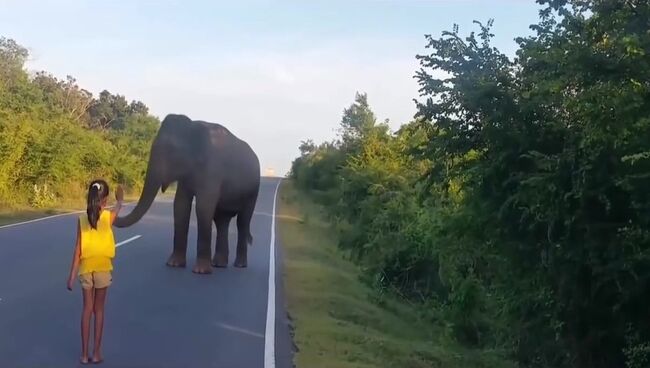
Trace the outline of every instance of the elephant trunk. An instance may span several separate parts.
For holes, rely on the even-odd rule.
[[[156,174],[155,175],[150,162],[146,176],[143,191],[135,208],[127,215],[123,217],[118,217],[115,219],[114,226],[121,228],[128,227],[134,224],[140,220],[148,210],[153,202],[162,183]]]

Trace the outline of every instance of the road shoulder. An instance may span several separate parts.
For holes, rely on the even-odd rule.
[[[457,367],[499,367],[510,365],[492,354],[463,350],[445,339],[443,329],[434,322],[423,320],[415,307],[387,296],[380,296],[371,288],[359,280],[360,269],[346,259],[336,246],[338,242],[335,232],[322,214],[322,209],[303,194],[295,190],[290,181],[286,180],[281,187],[277,217],[280,242],[284,253],[284,286],[287,308],[292,320],[295,346],[294,361],[297,367],[430,367],[434,366]]]

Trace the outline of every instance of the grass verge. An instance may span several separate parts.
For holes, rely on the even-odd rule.
[[[284,279],[288,311],[294,322],[294,342],[298,349],[293,360],[298,368],[309,367],[391,367],[410,368],[433,367],[513,367],[494,352],[462,349],[444,337],[444,330],[433,323],[422,320],[415,306],[386,297],[379,299],[373,290],[359,280],[359,269],[344,258],[337,248],[337,236],[322,214],[322,208],[294,188],[290,181],[284,181],[281,188],[278,214],[279,234],[284,251]]]

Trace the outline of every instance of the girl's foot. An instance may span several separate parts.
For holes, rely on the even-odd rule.
[[[87,356],[84,356],[80,357],[80,363],[84,365],[88,364],[89,362],[88,358]]]
[[[94,354],[94,355],[92,359],[92,363],[94,364],[98,364],[103,362],[103,359],[100,354]]]

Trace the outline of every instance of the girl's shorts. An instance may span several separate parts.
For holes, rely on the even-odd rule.
[[[105,288],[111,285],[112,281],[112,276],[111,272],[92,272],[88,273],[82,274],[78,276],[83,289],[90,289],[94,288],[99,289]]]

